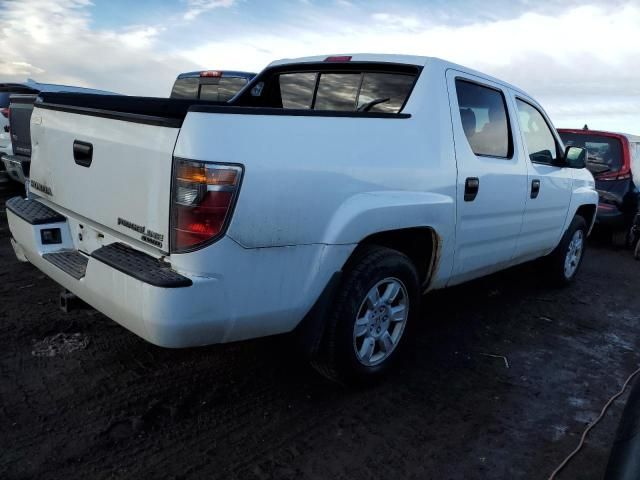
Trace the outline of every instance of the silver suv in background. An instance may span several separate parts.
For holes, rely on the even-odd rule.
[[[10,96],[13,94],[28,93],[30,89],[18,84],[8,83],[0,83],[0,159],[4,154],[12,152],[11,139],[9,129],[9,110]],[[0,184],[9,180],[3,163],[0,161]]]

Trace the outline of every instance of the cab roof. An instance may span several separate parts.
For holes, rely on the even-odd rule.
[[[350,62],[391,63],[414,65],[420,67],[425,67],[430,66],[439,68],[445,71],[448,69],[460,70],[465,72],[491,81],[513,90],[527,97],[531,98],[527,93],[518,87],[499,79],[467,67],[435,57],[422,56],[398,54],[354,53],[341,53],[339,54],[322,55],[296,58],[289,58],[277,60],[271,63],[268,67],[280,66],[289,64],[310,63],[322,63],[326,62],[328,58],[348,57]]]

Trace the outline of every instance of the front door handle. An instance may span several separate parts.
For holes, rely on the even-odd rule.
[[[476,197],[479,191],[479,179],[476,177],[470,177],[466,179],[465,184],[464,197],[464,201],[469,202],[475,200]]]
[[[533,199],[537,198],[540,191],[540,187],[541,185],[540,180],[536,179],[535,178],[532,182],[531,187],[531,192],[530,197]]]

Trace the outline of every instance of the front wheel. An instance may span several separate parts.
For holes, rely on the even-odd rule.
[[[586,222],[581,216],[575,216],[556,249],[548,256],[546,265],[550,281],[559,286],[569,285],[575,278],[581,265],[585,252],[588,229]]]
[[[415,266],[407,256],[392,249],[376,246],[365,246],[350,263],[346,270],[328,319],[321,352],[312,363],[317,370],[329,379],[343,383],[358,383],[375,379],[388,370],[394,361],[403,345],[408,327],[419,308],[419,279]]]

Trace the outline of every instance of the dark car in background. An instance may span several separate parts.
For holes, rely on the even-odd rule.
[[[39,93],[44,92],[59,92],[115,95],[114,93],[105,91],[81,87],[53,84],[40,83],[30,79],[23,83],[10,83],[0,84],[0,105],[6,103],[6,107],[1,108],[0,113],[7,119],[6,126],[2,129],[7,131],[8,142],[4,150],[0,148],[0,158],[3,169],[3,173],[11,179],[21,183],[25,182],[29,175],[31,152],[30,123],[34,103]]]
[[[202,71],[188,72],[178,75],[171,92],[170,98],[185,99],[198,99],[202,100],[226,102],[232,98],[250,81],[256,76],[256,73],[237,71],[206,70],[208,71]]]
[[[32,90],[24,85],[9,83],[0,83],[0,159],[4,154],[8,154],[12,153],[12,149],[9,125],[9,109],[10,97],[14,94],[27,93]],[[8,180],[7,172],[6,172],[4,164],[0,160],[0,182],[4,182]]]
[[[557,129],[566,146],[578,146],[586,149],[588,153],[587,162],[587,167],[594,176],[599,196],[599,203],[596,223],[598,227],[611,232],[614,243],[620,246],[626,245],[632,238],[631,233],[635,218],[640,206],[640,136],[618,133],[585,129]]]

